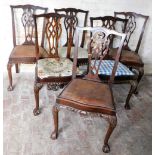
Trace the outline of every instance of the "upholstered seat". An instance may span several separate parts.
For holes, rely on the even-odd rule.
[[[32,63],[34,61],[35,63],[36,59],[35,46],[33,45],[17,45],[19,46],[15,46],[13,49],[9,58],[9,61],[20,61],[20,58],[22,62],[24,57],[24,61],[28,60],[29,62],[31,58]],[[41,54],[40,55],[41,58],[44,54],[45,55],[46,52],[45,51],[42,47],[39,47],[39,50]]]
[[[78,52],[78,58],[81,58],[79,59],[84,58],[88,58],[88,53],[87,49],[79,47],[78,46],[78,50],[79,54]],[[59,56],[64,58],[65,57],[67,56],[67,47],[59,47],[58,52],[59,50]],[[71,47],[70,59],[71,57],[73,60],[74,56],[74,47]]]
[[[106,75],[110,76],[112,72],[113,67],[115,62],[114,60],[102,60],[100,68],[98,74],[101,75]],[[119,62],[117,68],[115,75],[116,76],[133,76],[134,74],[133,72],[129,70],[130,69],[126,67],[126,66]],[[95,64],[97,67],[99,64],[99,60],[97,60]],[[92,60],[91,63],[94,64],[94,60]]]
[[[37,66],[38,68],[38,77],[42,79],[44,78],[51,77],[60,77],[71,76],[72,74],[72,65],[73,65],[72,61],[66,58],[45,58],[43,59],[39,59],[38,62]]]
[[[130,66],[142,67],[144,66],[144,62],[143,64],[142,60],[139,55],[135,52],[126,50],[122,50],[122,52],[120,58],[120,62],[123,62],[121,63],[128,65],[128,66],[132,65]],[[116,49],[110,49],[109,56],[110,58],[114,59],[116,55],[116,50],[118,49],[114,48]]]
[[[86,106],[90,107],[90,112],[92,109],[95,110],[104,111],[108,109],[108,113],[109,111],[113,112],[115,110],[114,107],[112,99],[113,99],[111,91],[108,85],[104,84],[104,85],[98,82],[85,80],[83,79],[75,79],[71,81],[69,85],[58,97],[56,102],[61,104],[62,99],[63,100],[65,100],[68,102],[62,102],[62,104],[70,105],[71,102],[73,107],[74,108],[78,108],[77,103],[82,106],[83,104]],[[76,103],[76,104],[73,103],[77,102]]]

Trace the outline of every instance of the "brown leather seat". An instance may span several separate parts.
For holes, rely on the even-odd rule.
[[[19,46],[15,46],[13,49],[9,58],[9,61],[18,61],[19,63],[20,59],[22,63],[24,58],[24,63],[27,59],[28,63],[29,61],[36,62],[36,58],[35,47],[34,45],[17,45]],[[39,55],[42,56],[45,51],[42,47],[39,47],[39,51],[43,54]]]
[[[120,62],[121,62],[126,65],[131,66],[129,65],[133,66],[138,67],[142,67],[144,66],[144,62],[143,64],[142,60],[139,55],[135,52],[126,50],[122,50],[122,52],[120,58]],[[110,58],[115,59],[116,54],[116,50],[118,49],[114,48],[116,49],[110,49],[109,56]]]
[[[78,108],[77,103],[82,107],[83,107],[83,104],[89,107],[89,110],[92,111],[97,110],[101,112],[107,112],[109,115],[109,112],[113,113],[115,110],[113,103],[113,98],[112,93],[109,86],[106,84],[104,84],[104,85],[98,82],[85,80],[86,79],[75,79],[73,80],[72,80],[66,89],[58,97],[56,102],[61,104],[70,105],[70,103],[72,103],[71,106],[75,107],[73,108]],[[66,102],[61,102],[62,100],[66,100]],[[73,103],[77,102],[76,103],[76,104]]]

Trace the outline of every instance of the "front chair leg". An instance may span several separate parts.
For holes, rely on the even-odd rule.
[[[12,72],[11,67],[12,69],[12,64],[10,63],[8,63],[7,66],[8,73],[9,81],[8,91],[12,91],[13,90],[12,79]]]
[[[34,90],[35,98],[36,106],[33,111],[34,116],[36,116],[40,114],[39,105],[39,92],[43,85],[44,84],[36,83],[34,85]]]
[[[130,89],[128,96],[127,95],[125,106],[124,106],[126,110],[129,110],[130,108],[129,101],[132,95],[135,91],[136,87],[137,89],[137,84],[138,84],[136,80],[131,80],[133,81],[130,81],[131,86]]]
[[[137,86],[134,92],[134,94],[138,94],[138,90],[137,90],[139,83],[141,80],[144,74],[144,67],[141,67],[138,69],[139,73],[137,81]]]
[[[57,106],[55,105],[54,105],[52,110],[54,122],[54,130],[51,135],[51,139],[55,140],[56,138],[57,140],[58,132],[58,114],[59,110]]]
[[[104,140],[104,144],[102,149],[104,153],[109,153],[110,151],[110,147],[108,143],[108,141],[113,131],[116,126],[117,122],[117,117],[115,116],[107,116],[107,117],[106,121],[107,120],[109,124],[109,127]]]
[[[15,64],[16,73],[19,73],[19,64]]]

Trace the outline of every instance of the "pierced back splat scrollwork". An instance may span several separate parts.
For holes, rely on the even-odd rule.
[[[115,30],[121,32],[125,33],[123,32],[125,32],[126,25],[128,21],[129,20],[121,18],[110,16],[102,16],[98,17],[90,17],[90,23],[91,27],[93,27],[98,26],[107,28],[111,30]],[[110,41],[110,45],[111,47],[113,43],[113,39],[114,39],[111,35],[110,39],[111,43]],[[121,22],[121,27],[119,27],[120,29],[119,31],[117,25],[119,24],[117,23],[118,21],[120,25]]]
[[[70,18],[66,18],[64,19],[64,23],[67,35],[67,41],[64,46],[67,46],[67,42],[69,42],[71,46],[74,46],[73,40],[76,27],[78,24],[77,12],[73,12],[69,11],[65,13],[70,16]]]
[[[33,40],[32,39],[34,32],[34,25],[33,14],[35,13],[35,9],[27,8],[25,8],[24,7],[22,16],[21,21],[24,28],[25,34],[25,42],[22,44],[34,44]]]
[[[100,68],[101,63],[104,58],[107,54],[109,49],[110,39],[110,35],[107,36],[104,32],[96,32],[92,37],[89,44],[88,45],[88,55],[89,65],[88,74],[86,76],[87,79],[96,79],[100,81],[98,76],[98,72]],[[98,64],[98,65],[95,64],[99,63]]]
[[[27,4],[25,5],[11,5],[12,22],[13,41],[14,47],[17,45],[22,45],[20,44],[27,45],[34,45],[35,36],[34,34],[35,28],[34,23],[33,14],[42,13],[46,13],[48,9],[48,8]],[[44,41],[44,38],[42,38],[41,43],[42,41],[42,45]],[[24,38],[24,42],[23,40]]]
[[[55,17],[51,18],[47,18],[47,22],[45,26],[45,34],[47,38],[49,50],[48,53],[49,57],[59,57],[58,54],[58,41],[61,35],[62,31],[61,25],[60,22],[60,18],[58,17]]]
[[[128,45],[129,41],[131,37],[131,36],[136,28],[136,20],[134,15],[131,15],[124,17],[129,20],[128,21],[128,22],[126,26],[126,30],[125,31],[127,35],[124,42],[124,48],[126,49],[130,49]]]
[[[140,27],[137,27],[137,20],[140,19],[144,22],[142,23],[141,24],[141,28],[139,29],[140,33],[138,37],[137,46],[136,44],[136,49],[134,50],[137,54],[141,43],[144,32],[145,27],[148,19],[149,17],[150,16],[141,15],[143,14],[138,14],[134,12],[114,12],[115,18],[116,16],[118,17],[120,16],[124,18],[124,19],[128,19],[128,23],[127,23],[125,31],[127,35],[126,40],[125,38],[123,49],[125,49],[131,51],[130,47],[129,46],[130,38],[133,37],[133,34],[136,28],[137,29]]]
[[[68,18],[67,16],[64,20],[64,24],[66,31],[67,39],[65,44],[64,45],[64,46],[68,46],[68,42],[70,46],[74,46],[73,39],[74,39],[75,29],[77,25],[78,27],[79,21],[82,19],[79,19],[78,15],[83,15],[84,19],[83,24],[82,26],[86,26],[86,25],[88,14],[89,11],[81,10],[82,9],[70,8],[64,8],[60,9],[54,9],[56,13],[61,13],[61,12],[65,14],[66,15],[71,16]],[[81,45],[79,46],[83,47],[84,46],[85,36],[85,31],[82,36]]]

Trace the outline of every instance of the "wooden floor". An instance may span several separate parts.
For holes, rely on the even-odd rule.
[[[81,115],[68,111],[60,111],[60,115],[59,120],[60,124],[59,129],[60,133],[58,139],[54,141],[50,139],[50,135],[53,128],[53,122],[51,110],[57,95],[62,91],[60,90],[56,92],[47,90],[46,86],[43,87],[40,92],[40,98],[41,114],[38,116],[33,116],[34,100],[33,87],[34,77],[33,73],[26,72],[22,72],[19,74],[13,74],[13,78],[15,86],[14,91],[10,92],[7,91],[8,80],[7,75],[4,73],[3,105],[4,117],[4,125],[3,123],[4,131],[4,155],[103,155],[102,148],[104,135],[108,124],[104,119],[98,118],[94,118]],[[109,142],[110,142],[111,150],[110,155],[152,155],[152,80],[152,76],[144,76],[139,87],[139,95],[133,95],[130,101],[131,110],[125,110],[124,105],[125,99],[129,89],[129,85],[114,85],[113,90],[116,103],[118,122],[117,126]]]

